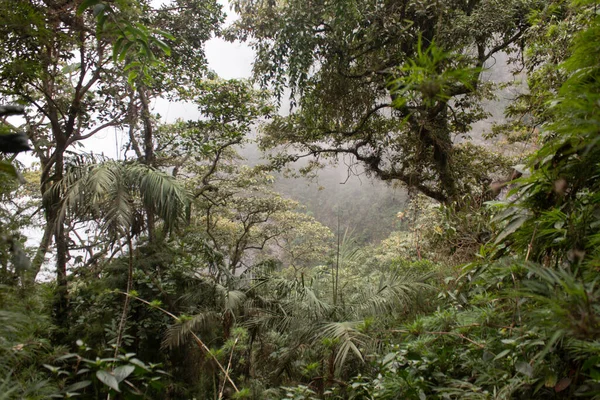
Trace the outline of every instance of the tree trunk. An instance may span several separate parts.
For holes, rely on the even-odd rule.
[[[145,86],[139,85],[138,90],[142,106],[141,114],[144,128],[144,147],[145,163],[151,166],[154,164],[155,156],[154,157],[153,129],[152,122],[147,94],[147,90]],[[148,238],[151,243],[155,242],[156,237],[155,236],[155,213],[151,206],[146,207],[148,234]]]
[[[53,224],[47,223],[44,229],[44,232],[38,248],[32,262],[30,270],[26,271],[25,278],[23,283],[25,286],[29,286],[33,285],[38,275],[45,260],[45,256],[51,244],[54,233]]]
[[[68,309],[69,305],[68,297],[67,274],[68,244],[64,223],[59,222],[55,232],[56,254],[56,284],[57,284],[53,309],[55,323],[61,328],[66,328],[67,324]]]
[[[46,205],[47,221],[53,227],[54,233],[54,240],[56,247],[56,260],[55,264],[56,272],[56,290],[53,305],[53,317],[56,324],[61,330],[66,329],[69,303],[68,298],[67,272],[68,250],[68,234],[65,229],[64,221],[61,220],[61,195],[57,190],[51,194],[49,203]],[[57,138],[57,144],[55,152],[56,156],[55,160],[53,181],[58,182],[64,178],[64,153],[66,141],[61,132],[55,132],[55,138]],[[41,188],[48,188],[51,182],[46,182]],[[61,341],[60,335],[58,340]]]

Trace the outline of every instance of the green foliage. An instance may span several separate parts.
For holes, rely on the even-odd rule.
[[[228,33],[256,38],[258,79],[280,95],[289,87],[299,107],[288,116],[276,116],[267,91],[255,89],[249,81],[224,81],[206,72],[202,45],[222,19],[221,8],[212,0],[180,0],[155,10],[144,2],[67,1],[59,14],[53,2],[0,2],[2,95],[28,102],[37,115],[27,119],[42,169],[27,175],[41,182],[47,226],[39,264],[54,237],[59,281],[54,285],[23,280],[24,235],[31,223],[27,204],[12,200],[31,187],[3,186],[1,211],[0,398],[79,398],[416,399],[524,399],[597,397],[600,392],[600,293],[596,284],[600,253],[600,142],[598,135],[600,24],[594,2],[487,1],[389,2],[350,1],[330,3],[235,1],[241,18]],[[266,166],[244,167],[235,151],[261,118],[273,118],[264,128],[263,145],[301,151],[275,161],[297,160],[302,154],[336,157],[350,152],[374,174],[389,180],[397,179],[422,191],[393,219],[398,231],[378,245],[362,247],[349,229],[337,228],[337,237],[296,203],[275,192]],[[529,111],[534,124],[542,120],[540,147],[520,171],[524,176],[510,184],[507,200],[490,202],[489,182],[506,174],[511,159],[468,143],[454,143],[483,115],[478,102],[488,94],[478,75],[494,54],[521,44],[532,91],[508,112]],[[107,125],[128,128],[137,161],[85,162],[85,155],[70,156],[69,146]],[[148,99],[167,94],[196,103],[203,118],[161,126],[150,112]],[[521,125],[513,121],[515,139],[523,134]],[[349,225],[342,212],[334,226]],[[51,310],[56,292],[64,302]],[[58,326],[48,322],[62,310]],[[56,343],[78,343],[70,350]],[[543,52],[555,40],[558,48]]]
[[[242,18],[229,30],[233,37],[252,38],[257,55],[254,71],[256,79],[265,87],[273,87],[280,101],[285,86],[291,90],[290,103],[293,111],[287,116],[277,116],[262,128],[261,146],[277,151],[272,160],[274,167],[306,157],[339,161],[345,156],[353,163],[358,162],[370,173],[384,180],[401,182],[441,202],[449,203],[470,192],[479,190],[502,172],[503,167],[459,169],[466,157],[455,157],[455,137],[468,136],[472,124],[486,116],[481,107],[481,100],[489,95],[488,87],[481,80],[480,70],[499,52],[514,50],[528,28],[527,11],[543,6],[542,1],[514,0],[502,5],[488,1],[457,2],[453,1],[424,2],[408,1],[402,6],[388,2],[357,1],[311,4],[300,1],[277,2],[237,1],[234,5]],[[472,167],[486,162],[486,152],[473,152]]]
[[[66,177],[47,192],[45,196],[52,196],[55,191],[61,192],[63,216],[70,212],[82,218],[103,219],[101,230],[123,236],[129,231],[135,235],[141,229],[135,226],[143,221],[140,213],[143,207],[150,208],[164,220],[167,228],[171,230],[178,221],[183,221],[189,207],[190,197],[186,190],[169,175],[142,164],[108,161],[103,163],[75,166],[68,172]]]
[[[552,114],[551,120],[545,125],[544,144],[529,162],[530,172],[513,191],[517,199],[505,212],[501,219],[518,223],[518,227],[509,225],[510,229],[506,236],[515,238],[517,242],[514,247],[523,250],[530,248],[533,259],[541,261],[544,256],[551,255],[556,265],[565,262],[577,263],[583,254],[585,260],[593,263],[596,256],[595,239],[598,233],[597,203],[599,190],[598,179],[600,148],[598,144],[596,121],[598,113],[597,75],[598,71],[597,60],[594,55],[598,45],[597,37],[598,25],[597,16],[589,22],[589,28],[580,33],[574,44],[572,56],[563,65],[563,69],[569,76],[561,88],[550,110]]]
[[[572,55],[561,67],[568,75],[546,117],[550,119],[545,128],[543,145],[530,161],[528,174],[517,182],[510,202],[497,221],[506,221],[494,244],[481,252],[482,260],[467,266],[460,277],[446,279],[448,287],[438,296],[445,301],[435,313],[418,317],[397,331],[401,345],[382,360],[370,379],[356,378],[356,390],[368,392],[373,397],[392,398],[399,393],[404,398],[544,398],[551,395],[557,398],[572,398],[578,396],[598,396],[595,375],[598,305],[595,277],[598,263],[595,242],[597,223],[598,163],[596,121],[597,114],[597,71],[598,19],[594,16],[575,41]],[[573,3],[572,7],[582,7],[586,13],[586,6]],[[593,360],[582,364],[583,359]]]
[[[159,393],[163,386],[161,379],[166,373],[159,369],[160,365],[152,364],[147,364],[136,358],[134,353],[129,353],[115,357],[88,359],[77,353],[68,353],[57,358],[53,365],[44,364],[44,366],[58,383],[60,394],[53,395],[52,398],[69,398],[76,397],[92,399],[107,395],[114,396],[118,393],[121,394],[120,398],[128,399],[153,398],[155,393]],[[84,354],[92,349],[88,347],[82,342],[78,341],[79,350]]]
[[[89,10],[97,22],[96,31],[97,35],[113,42],[112,51],[112,61],[116,64],[126,62],[122,71],[127,73],[127,81],[132,87],[138,79],[145,84],[150,84],[153,80],[151,75],[152,69],[160,64],[160,54],[157,58],[156,52],[160,52],[167,56],[171,56],[171,47],[162,40],[166,39],[172,41],[176,40],[172,34],[153,27],[149,27],[142,23],[132,20],[133,16],[138,12],[141,5],[134,5],[123,1],[112,3],[99,0],[84,0],[78,6],[76,12],[78,16]]]
[[[466,67],[460,69],[461,59],[459,55],[445,52],[432,41],[424,48],[422,35],[419,35],[415,57],[407,60],[398,70],[388,84],[388,89],[393,100],[392,105],[398,109],[403,109],[409,103],[421,103],[428,107],[433,107],[439,102],[446,102],[452,98],[451,89],[461,84],[473,91],[472,86],[481,69],[470,67],[466,58],[462,60]]]
[[[54,347],[50,339],[55,327],[51,324],[46,307],[47,300],[44,295],[48,288],[43,288],[37,292],[26,294],[21,291],[9,286],[2,285],[0,295],[0,305],[2,309],[0,313],[0,387],[3,389],[0,398],[5,399],[45,399],[59,392],[58,386],[40,368],[42,363],[51,363],[54,357],[64,351],[64,348]]]

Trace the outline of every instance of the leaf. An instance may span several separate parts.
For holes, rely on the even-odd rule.
[[[121,53],[122,47],[125,42],[126,38],[122,36],[120,36],[113,45],[112,51],[113,51],[112,57],[114,62],[116,63],[118,61],[120,53]]]
[[[65,389],[65,392],[74,392],[78,390],[82,389],[90,385],[91,385],[92,382],[88,380],[84,380],[71,385]]]
[[[524,175],[530,173],[530,172],[525,164],[517,164],[519,165],[514,165],[513,168],[516,171]]]
[[[107,14],[108,13],[104,12],[100,14],[97,19],[97,32],[98,34],[102,32],[106,23],[107,19],[108,19]],[[107,6],[106,9],[110,10],[110,6]]]
[[[116,378],[109,372],[105,370],[99,370],[96,374],[97,378],[103,383],[114,390],[120,393],[119,384]]]
[[[157,38],[153,38],[153,42],[160,47],[161,50],[168,56],[172,55],[171,54],[171,49],[166,43],[161,40]]]
[[[106,4],[100,3],[98,4],[96,4],[93,8],[93,13],[94,17],[98,17],[101,14],[106,10]]]
[[[522,361],[516,363],[515,368],[518,372],[522,373],[528,377],[531,378],[533,375],[533,368],[529,363]]]
[[[544,386],[549,388],[554,387],[557,383],[557,377],[555,373],[551,372],[550,374],[545,377]]]
[[[490,361],[494,359],[494,354],[486,350],[483,353],[482,357],[485,362],[486,362]]]
[[[153,31],[166,39],[173,41],[177,40],[176,39],[175,36],[165,31],[158,29],[156,29]]]
[[[118,367],[114,371],[114,375],[116,379],[119,383],[123,381],[125,379],[135,370],[135,366],[131,365],[126,365]]]
[[[588,358],[583,364],[581,368],[584,371],[590,370],[592,369],[600,363],[600,357],[598,356],[595,356]]]
[[[55,359],[58,361],[62,361],[67,360],[73,358],[75,358],[80,357],[76,354],[71,353],[64,355],[57,358]]]
[[[150,371],[150,370],[147,365],[140,360],[136,358],[134,358],[129,361],[129,362],[134,365],[145,370],[146,371]]]
[[[86,9],[92,6],[94,6],[100,3],[100,0],[84,0],[79,6],[77,9],[77,15],[81,15]]]
[[[18,179],[19,177],[18,171],[16,169],[10,162],[6,161],[0,161],[0,172],[2,172],[8,175],[13,178]]]
[[[154,55],[147,41],[140,39],[136,40],[139,45],[140,45],[140,49],[138,53],[140,55],[146,57],[150,60],[154,59]]]
[[[387,365],[395,359],[396,355],[396,353],[391,352],[387,354],[386,355],[381,362],[382,365],[385,366]]]
[[[136,79],[139,75],[139,72],[134,70],[132,71],[130,71],[128,75],[128,84],[133,86],[133,84]]]
[[[56,373],[61,370],[60,369],[59,367],[55,367],[51,365],[47,364],[43,364],[43,366],[49,370],[54,373]]]
[[[572,380],[571,378],[563,378],[558,382],[554,388],[556,392],[560,392],[564,390],[571,384]]]
[[[129,63],[124,67],[123,71],[126,72],[127,72],[132,69],[138,69],[142,67],[142,63],[138,61],[133,61]]]
[[[120,62],[124,61],[128,54],[131,47],[135,42],[131,41],[129,41],[123,46],[120,52],[118,59]]]
[[[505,356],[510,353],[511,350],[510,349],[506,349],[495,356],[494,361],[504,357]]]
[[[131,39],[141,40],[143,42],[148,43],[148,35],[147,28],[140,24],[137,24],[137,26],[129,25],[128,26],[124,28],[125,33],[129,34],[131,37]]]
[[[501,232],[495,240],[495,244],[498,244],[521,227],[529,218],[522,215],[512,219],[508,224]]]

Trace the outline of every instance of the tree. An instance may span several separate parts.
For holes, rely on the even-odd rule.
[[[319,249],[326,252],[330,231],[311,217],[298,210],[299,204],[272,191],[272,178],[263,172],[247,167],[227,168],[227,175],[221,166],[221,171],[217,172],[213,190],[203,193],[195,204],[196,212],[192,215],[190,229],[200,236],[183,239],[193,246],[199,240],[207,244],[218,256],[209,263],[209,271],[216,281],[224,284],[230,280],[234,284],[233,276],[246,272],[252,273],[255,265],[266,258],[273,257],[282,259],[297,267],[315,257]]]
[[[447,277],[439,295],[447,301],[435,313],[418,317],[398,330],[403,350],[382,359],[380,368],[375,372],[369,394],[373,396],[400,396],[407,398],[438,396],[453,398],[486,398],[492,395],[502,398],[530,398],[595,396],[600,386],[597,341],[600,334],[600,294],[596,284],[599,261],[598,242],[600,225],[599,200],[599,169],[600,149],[598,137],[600,53],[600,21],[594,1],[574,1],[564,5],[582,28],[569,39],[567,59],[557,65],[553,56],[540,70],[552,71],[537,90],[546,91],[550,83],[558,85],[550,103],[532,110],[534,119],[545,122],[541,127],[542,145],[528,160],[524,176],[516,181],[508,199],[501,206],[495,221],[503,228],[492,243],[480,249],[479,260],[465,265],[459,277]],[[560,18],[554,26],[534,27],[551,32],[562,31],[567,22]]]
[[[451,1],[421,2],[407,1],[287,2],[239,1],[233,3],[242,17],[231,32],[236,38],[251,39],[257,54],[254,70],[256,79],[264,86],[272,86],[280,100],[286,87],[290,88],[292,111],[289,116],[277,117],[265,127],[262,145],[266,148],[284,150],[283,155],[273,158],[276,165],[307,156],[339,158],[346,154],[363,163],[368,171],[385,180],[398,180],[441,202],[449,202],[461,194],[485,191],[495,173],[502,173],[503,165],[486,172],[479,157],[472,159],[472,151],[456,144],[456,138],[468,136],[471,124],[485,116],[478,100],[487,94],[486,85],[481,82],[481,71],[498,52],[516,50],[528,27],[527,12],[543,3],[536,0],[513,0],[502,4],[491,1]],[[466,181],[456,169],[465,165]],[[468,182],[472,172],[477,176],[476,183]]]
[[[595,5],[590,2],[574,2],[570,4],[579,20],[586,21],[582,30],[573,36],[568,58],[557,66],[552,63],[547,68],[556,68],[554,75],[566,77],[550,105],[541,110],[545,121],[542,137],[543,145],[530,159],[528,165],[528,176],[521,178],[513,192],[515,198],[501,218],[508,223],[498,242],[507,238],[515,238],[514,246],[528,254],[532,259],[539,261],[551,259],[558,264],[567,262],[576,264],[582,262],[597,263],[598,209],[598,195],[600,188],[598,173],[600,151],[596,121],[600,111],[598,104],[598,58],[597,51],[600,45],[597,34],[600,29]]]
[[[57,223],[65,224],[64,220],[74,220],[85,223],[91,221],[99,225],[100,232],[98,236],[106,239],[98,254],[94,254],[91,249],[98,244],[93,242],[87,246],[91,261],[95,261],[114,247],[122,249],[126,247],[129,253],[128,274],[126,293],[122,316],[119,324],[115,346],[115,356],[119,350],[126,321],[133,281],[133,239],[144,231],[143,226],[144,221],[142,210],[151,210],[164,221],[164,232],[169,233],[177,223],[185,221],[186,211],[189,207],[190,197],[187,191],[171,177],[165,173],[157,171],[146,165],[134,163],[128,164],[116,161],[108,161],[102,164],[94,164],[68,170],[64,178],[50,189],[45,195],[63,198]]]
[[[142,8],[144,13],[139,17],[144,25],[136,25],[137,30],[147,26],[162,35],[166,42],[156,40],[148,46],[143,56],[151,55],[154,48],[163,49],[169,56],[158,61],[150,56],[152,62],[139,73],[139,65],[145,61],[139,54],[132,57],[128,51],[130,40],[127,35],[119,48],[119,59],[130,60],[127,68],[130,82],[133,86],[128,94],[129,100],[127,121],[129,141],[127,148],[133,150],[137,159],[151,166],[157,166],[161,163],[156,159],[157,131],[160,127],[160,117],[156,118],[152,115],[150,105],[153,99],[164,97],[174,100],[193,101],[197,100],[194,96],[203,96],[190,88],[200,85],[207,72],[203,43],[217,33],[224,17],[219,4],[213,0],[175,0],[155,8],[143,1]],[[148,235],[150,241],[155,241],[155,212],[149,208],[146,213]]]
[[[257,344],[255,357],[263,359],[266,369],[257,363],[255,368],[274,382],[281,382],[285,370],[291,382],[309,380],[308,384],[323,388],[334,385],[337,379],[357,372],[364,361],[364,355],[373,350],[375,338],[367,333],[368,327],[378,320],[383,326],[406,308],[412,308],[418,301],[419,296],[430,288],[425,282],[427,277],[409,273],[382,273],[378,271],[344,268],[343,274],[348,280],[340,290],[339,297],[344,300],[337,303],[330,302],[333,276],[328,268],[320,267],[306,272],[306,276],[288,279],[275,275],[258,277],[257,283],[248,293],[248,297],[255,299],[247,313],[249,317],[245,325],[261,339]],[[276,344],[277,352],[268,351]],[[299,370],[298,366],[304,366],[305,371]]]
[[[33,266],[27,280],[33,281],[38,273],[52,242],[56,245],[56,268],[57,284],[56,313],[59,320],[64,318],[67,305],[67,263],[69,256],[69,233],[60,219],[61,198],[60,191],[48,191],[53,184],[62,181],[74,146],[108,127],[136,126],[136,114],[141,113],[144,121],[145,157],[148,164],[152,164],[152,129],[147,88],[153,80],[151,78],[164,56],[173,53],[170,46],[163,40],[169,40],[179,55],[185,51],[189,60],[203,61],[202,43],[221,21],[220,9],[215,2],[178,2],[176,7],[163,6],[157,11],[144,1],[128,2],[105,2],[98,0],[57,2],[53,1],[19,0],[18,2],[1,1],[2,34],[0,56],[0,75],[4,79],[0,91],[1,99],[27,105],[27,132],[34,145],[34,152],[41,164],[40,191],[45,200],[43,206],[46,223],[42,240],[33,262]],[[204,21],[209,21],[202,36],[192,43],[188,40],[177,41],[172,35],[158,28],[152,16],[159,14],[166,29],[173,28],[182,15],[189,20],[199,13],[205,16]],[[147,214],[149,230],[152,237],[154,210],[148,209]],[[173,81],[175,87],[179,82]]]

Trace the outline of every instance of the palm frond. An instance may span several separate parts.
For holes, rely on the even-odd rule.
[[[309,286],[298,280],[290,280],[282,278],[268,278],[267,283],[272,286],[275,291],[279,296],[286,308],[290,313],[301,312],[316,319],[329,314],[332,308],[330,304],[320,299],[316,292]]]
[[[178,222],[183,220],[190,203],[189,193],[174,178],[163,172],[139,163],[127,163],[111,160],[96,164],[86,164],[69,168],[61,181],[54,184],[43,196],[47,199],[57,196],[62,198],[58,222],[63,221],[68,214],[100,221],[102,230],[122,234],[131,229],[142,209],[150,209],[158,215],[170,229]]]
[[[572,336],[581,339],[595,339],[600,332],[600,308],[598,304],[600,294],[595,281],[586,281],[569,269],[552,269],[537,265],[529,264],[525,266],[530,273],[531,279],[523,281],[523,287],[513,294],[518,297],[528,297],[538,304],[532,311],[532,315],[541,326],[546,326],[551,329],[562,328],[570,332]]]
[[[372,285],[352,295],[349,300],[350,306],[355,315],[359,317],[363,316],[384,315],[399,309],[404,309],[410,307],[417,299],[419,294],[424,291],[432,289],[430,285],[426,283],[430,276],[428,275],[419,276],[412,274],[394,274],[390,276],[382,276],[379,281],[377,286]]]
[[[181,185],[171,176],[166,173],[143,164],[133,164],[127,168],[127,176],[131,183],[137,183],[143,204],[147,207],[151,208],[159,217],[163,219],[169,228],[172,228],[177,221],[185,218],[186,211],[190,204],[190,195],[186,189]]]
[[[174,324],[169,327],[163,339],[161,346],[164,349],[171,349],[180,346],[185,343],[192,332],[204,329],[219,323],[221,318],[217,312],[213,311],[206,311],[197,314],[190,318],[181,321]]]
[[[360,322],[332,322],[322,325],[316,337],[323,338],[330,338],[338,343],[336,356],[334,362],[336,370],[340,371],[350,353],[354,354],[360,361],[364,361],[364,358],[358,346],[364,346],[367,339],[367,336],[363,334],[356,329]]]
[[[229,290],[225,295],[224,304],[224,308],[228,310],[236,311],[241,309],[244,305],[246,300],[246,296],[244,292],[237,290]]]

